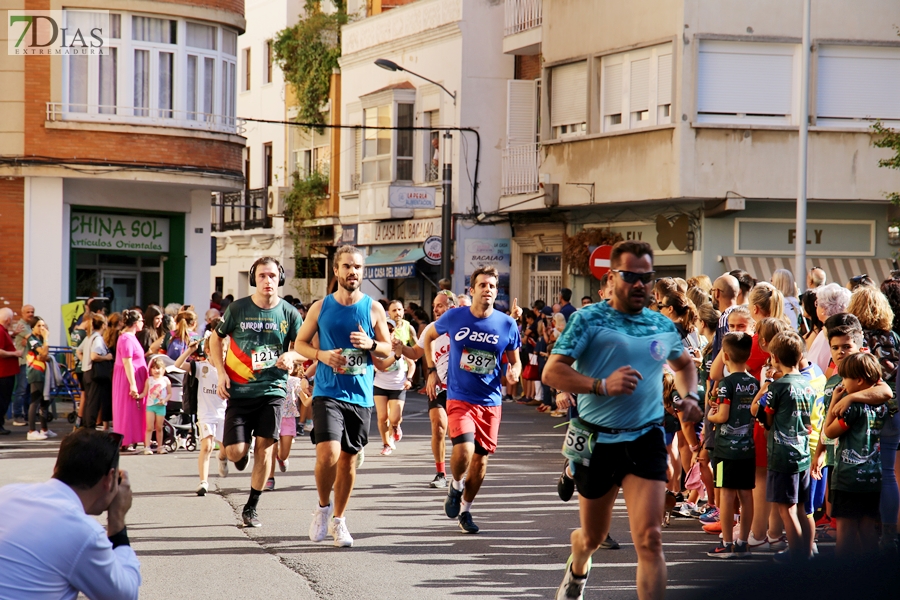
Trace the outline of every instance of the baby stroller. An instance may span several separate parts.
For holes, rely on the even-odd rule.
[[[199,432],[194,415],[185,413],[183,399],[183,382],[186,375],[183,369],[175,369],[173,360],[167,356],[163,356],[163,361],[166,365],[166,376],[172,383],[172,393],[166,405],[166,413],[163,428],[164,446],[167,452],[175,452],[179,447],[191,452],[196,450]]]
[[[51,346],[49,350],[54,356],[58,364],[61,380],[50,391],[51,406],[48,412],[48,422],[56,417],[56,400],[72,402],[74,408],[67,416],[68,422],[74,424],[77,419],[78,406],[80,402],[81,388],[74,374],[75,357],[72,348]]]

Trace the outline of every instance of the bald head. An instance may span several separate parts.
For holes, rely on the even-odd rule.
[[[734,304],[740,292],[740,286],[738,280],[733,276],[729,274],[725,274],[716,279],[711,292],[719,310],[723,310]]]
[[[807,289],[814,289],[825,285],[826,279],[826,274],[823,269],[816,267],[809,271],[807,279]]]
[[[4,327],[9,328],[12,322],[14,314],[11,308],[3,307],[0,310],[0,326]]]

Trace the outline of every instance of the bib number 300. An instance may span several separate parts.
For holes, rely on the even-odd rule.
[[[496,369],[497,363],[496,355],[488,351],[476,349],[464,348],[460,360],[460,368],[466,371],[480,375],[485,375],[493,373]]]
[[[581,464],[585,466],[589,466],[593,448],[592,439],[592,433],[580,425],[574,418],[569,423],[562,449],[562,453],[564,457],[577,464]]]

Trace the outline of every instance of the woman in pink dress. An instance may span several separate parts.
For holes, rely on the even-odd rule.
[[[146,410],[145,401],[138,392],[143,389],[148,373],[143,349],[135,334],[143,328],[143,318],[140,312],[135,310],[125,310],[122,315],[124,325],[116,345],[116,356],[112,384],[113,408],[113,429],[124,436],[122,447],[144,442]]]

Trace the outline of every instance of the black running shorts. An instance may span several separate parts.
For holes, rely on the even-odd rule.
[[[444,390],[437,395],[434,400],[430,399],[428,401],[428,407],[429,411],[435,408],[443,408],[446,413],[447,392]]]
[[[249,443],[252,437],[278,439],[282,408],[282,398],[272,396],[255,399],[230,399],[226,408],[223,438],[223,445],[228,446],[239,443]]]
[[[322,396],[315,396],[312,402],[313,420],[314,426],[311,435],[315,444],[328,441],[339,441],[343,452],[350,454],[358,454],[367,444],[372,408],[337,400]]]
[[[606,444],[598,443],[594,446],[589,466],[575,465],[574,478],[579,494],[587,499],[598,499],[606,494],[614,487],[619,487],[627,475],[634,475],[643,479],[667,482],[667,454],[663,429],[655,426],[651,431],[632,441]]]
[[[406,390],[392,390],[381,388],[377,386],[374,386],[374,392],[373,396],[377,396],[386,397],[390,400],[406,401]]]

